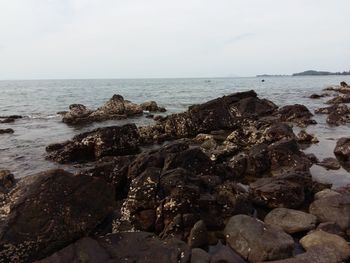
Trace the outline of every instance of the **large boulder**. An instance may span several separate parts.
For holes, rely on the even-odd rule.
[[[71,140],[66,142],[49,145],[45,150],[49,153],[48,158],[60,163],[68,163],[90,161],[96,160],[105,156],[114,155],[125,155],[134,154],[140,151],[138,147],[140,143],[139,133],[135,124],[127,124],[123,126],[114,126],[98,128],[90,132],[83,133],[76,136]]]
[[[350,138],[348,137],[342,137],[337,141],[336,146],[334,150],[334,153],[339,161],[344,162],[349,162],[350,160]]]
[[[344,230],[350,228],[350,193],[348,192],[339,193],[335,192],[334,193],[330,192],[330,193],[316,196],[320,197],[312,203],[309,208],[309,212],[317,217],[320,222],[334,222]]]
[[[278,110],[277,115],[281,121],[285,122],[289,122],[297,124],[298,126],[302,126],[302,127],[306,126],[310,124],[316,124],[316,122],[310,118],[314,115],[308,110],[309,109],[305,106],[300,104],[295,104],[293,105],[289,105],[282,107]]]
[[[251,194],[252,199],[254,203],[270,208],[276,208],[280,207],[289,208],[297,208],[302,205],[305,199],[306,192],[311,184],[311,175],[308,173],[291,173],[282,176],[268,177],[259,179],[254,182],[250,184]]]
[[[69,111],[63,114],[63,116],[62,121],[65,123],[73,124],[91,121],[89,120],[89,116],[93,111],[89,109],[84,105],[80,104],[73,104],[69,106]]]
[[[311,230],[315,228],[317,221],[317,217],[313,215],[300,211],[291,209],[281,208],[274,209],[265,216],[264,222],[269,225],[282,228],[286,232],[291,234],[299,232]]]
[[[276,228],[272,226],[266,225],[263,222],[249,216],[243,215],[238,215],[230,218],[224,230],[226,241],[231,248],[232,248],[244,258],[250,262],[257,262],[270,260],[283,259],[292,256],[294,246],[294,242],[292,237],[279,228]]]
[[[49,257],[38,262],[43,263],[55,263],[78,262],[93,263],[110,262],[127,263],[131,262],[138,263],[151,263],[155,262],[164,263],[187,263],[190,259],[190,249],[184,242],[175,239],[161,240],[156,236],[151,233],[143,232],[124,232],[109,235],[95,239],[87,237],[80,239],[73,244],[55,253]]]
[[[114,205],[114,192],[113,188],[102,180],[87,176],[76,176],[62,170],[52,170],[40,174],[27,177],[21,180],[14,189],[10,191],[0,210],[0,261],[5,262],[32,262],[47,256],[91,232],[97,225],[101,223],[110,212]]]

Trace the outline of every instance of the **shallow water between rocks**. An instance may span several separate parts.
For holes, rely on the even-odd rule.
[[[167,108],[167,114],[185,111],[190,105],[207,101],[231,93],[253,89],[257,92],[259,97],[271,100],[279,106],[298,103],[307,106],[312,113],[316,108],[327,106],[323,103],[330,98],[312,99],[307,97],[314,93],[322,93],[322,89],[332,85],[336,85],[343,81],[350,83],[350,76],[314,76],[312,77],[271,77],[262,82],[260,78],[227,78],[165,79],[109,79],[87,80],[42,80],[0,81],[0,115],[18,114],[25,117],[8,124],[0,124],[0,128],[12,128],[16,133],[0,135],[0,169],[9,169],[18,177],[28,176],[37,172],[59,167],[69,169],[73,168],[45,160],[45,145],[66,140],[79,133],[91,130],[97,127],[123,124],[132,122],[141,125],[150,124],[152,120],[142,117],[133,118],[126,120],[109,121],[82,126],[69,126],[61,122],[61,117],[56,112],[67,110],[69,105],[75,103],[80,103],[92,108],[97,108],[115,94],[120,94],[126,99],[139,103],[151,100],[156,100],[158,104]],[[305,153],[313,153],[321,160],[327,157],[334,157],[333,152],[337,139],[350,134],[350,125],[331,127],[326,123],[326,115],[315,115],[314,118],[319,124],[307,127],[307,132],[316,134],[320,142],[305,149]],[[313,165],[311,171],[315,180],[325,183],[332,183],[334,187],[350,184],[350,173],[343,168],[333,171],[328,171],[318,165]],[[296,127],[295,132],[300,131]]]

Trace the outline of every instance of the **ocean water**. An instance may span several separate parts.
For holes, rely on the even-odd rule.
[[[56,164],[45,159],[45,148],[49,143],[64,141],[79,133],[91,130],[99,126],[120,125],[129,122],[133,122],[139,125],[150,123],[151,120],[141,117],[118,121],[111,121],[85,126],[69,126],[61,122],[61,117],[55,113],[59,111],[67,110],[69,105],[75,103],[81,103],[91,108],[97,108],[115,94],[121,94],[124,98],[137,103],[152,100],[156,100],[158,104],[167,108],[167,114],[184,111],[189,106],[196,103],[201,103],[211,99],[239,91],[254,89],[260,97],[269,99],[280,106],[297,103],[306,105],[312,112],[319,107],[325,107],[324,102],[330,98],[315,100],[307,98],[313,93],[321,93],[322,89],[329,86],[339,84],[340,80],[350,83],[350,76],[317,76],[313,77],[281,77],[265,78],[265,82],[261,82],[261,78],[172,79],[135,79],[63,80],[35,80],[13,81],[0,81],[0,115],[20,114],[26,117],[9,124],[0,124],[0,128],[11,128],[15,130],[15,134],[8,134],[0,135],[0,169],[10,169],[18,178],[51,168],[58,167],[69,169],[70,167]],[[329,127],[326,123],[326,115],[314,115],[318,125],[308,127],[307,131],[316,134],[320,142],[305,150],[308,154],[313,151],[320,160],[326,157],[333,157],[333,150],[337,139],[350,134],[350,125],[337,127]],[[333,183],[335,187],[350,183],[350,174],[345,170],[329,171],[314,165],[311,169],[314,179],[327,183]]]

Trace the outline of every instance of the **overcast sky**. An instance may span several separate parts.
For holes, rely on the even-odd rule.
[[[337,71],[350,69],[350,35],[349,31],[350,11],[350,0],[344,0],[171,0],[0,0],[0,79],[92,78],[141,78],[164,77],[206,77],[251,76],[264,73],[277,74],[288,74],[309,69]]]

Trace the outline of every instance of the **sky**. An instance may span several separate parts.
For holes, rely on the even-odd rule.
[[[311,69],[333,71],[350,70],[350,35],[349,31],[350,11],[350,0],[192,0],[7,0],[0,0],[0,79],[49,79],[94,78],[157,78],[254,76],[258,74],[289,74]]]

